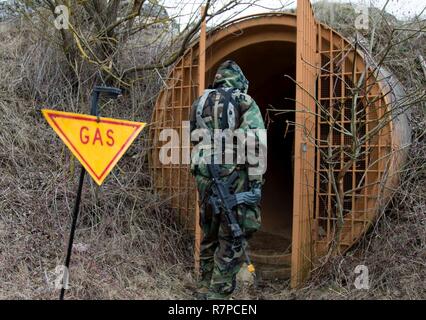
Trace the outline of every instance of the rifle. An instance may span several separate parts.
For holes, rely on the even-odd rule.
[[[247,265],[247,269],[253,276],[256,280],[255,269],[244,247],[246,240],[237,220],[234,208],[240,204],[257,204],[260,199],[260,196],[250,191],[248,192],[242,192],[235,194],[231,193],[231,189],[233,184],[238,177],[238,173],[234,171],[227,180],[226,182],[221,179],[220,172],[220,168],[218,164],[206,164],[212,180],[212,195],[210,196],[209,203],[212,207],[214,214],[220,214],[222,209],[224,213],[226,221],[230,228],[234,240],[240,241]]]

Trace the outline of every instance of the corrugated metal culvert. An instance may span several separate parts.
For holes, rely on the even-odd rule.
[[[196,249],[200,234],[198,224],[195,185],[187,164],[162,164],[159,160],[160,147],[166,144],[158,139],[163,128],[175,128],[183,140],[178,152],[183,155],[190,147],[184,143],[182,121],[188,120],[191,104],[204,88],[204,83],[211,83],[217,68],[225,59],[232,59],[239,64],[250,82],[249,94],[257,101],[268,125],[268,166],[262,201],[263,228],[250,242],[250,252],[262,275],[269,278],[291,276],[291,282],[294,287],[302,283],[317,260],[330,252],[344,252],[360,239],[375,219],[380,205],[389,198],[392,187],[398,184],[398,171],[404,160],[404,147],[410,143],[410,135],[405,114],[396,114],[396,95],[401,94],[397,84],[384,77],[385,71],[377,70],[362,53],[334,30],[316,21],[309,0],[299,0],[297,14],[266,14],[247,17],[221,26],[209,32],[206,37],[190,47],[174,68],[166,81],[167,85],[159,95],[152,121],[151,134],[153,145],[150,161],[155,187],[164,197],[168,197],[182,225],[195,231]],[[277,112],[277,110],[289,109],[297,112]]]

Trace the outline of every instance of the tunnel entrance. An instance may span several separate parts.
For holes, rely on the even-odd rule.
[[[296,86],[292,79],[296,78],[296,44],[292,42],[263,42],[241,48],[225,57],[208,72],[208,84],[213,80],[214,74],[221,62],[231,59],[238,63],[249,81],[249,93],[255,100],[260,108],[267,128],[268,140],[268,160],[264,186],[262,192],[262,228],[250,241],[250,252],[259,269],[259,264],[264,278],[288,277],[290,272],[290,263],[293,211],[293,162],[294,126],[287,127],[287,121],[291,123],[295,121],[295,112],[283,112],[282,110],[294,110]]]
[[[343,107],[352,103],[350,84],[340,81],[342,76],[354,71],[356,79],[369,72],[368,65],[364,56],[336,31],[329,27],[316,22],[308,4],[306,0],[296,14],[261,14],[236,20],[212,29],[193,44],[171,70],[164,87],[157,98],[149,130],[152,146],[149,157],[154,187],[161,196],[170,200],[170,207],[175,211],[182,227],[194,230],[194,267],[199,268],[200,241],[202,234],[199,224],[199,209],[195,182],[188,169],[188,165],[183,163],[176,165],[160,161],[161,146],[165,143],[159,138],[164,128],[171,128],[181,133],[188,131],[183,122],[189,118],[192,103],[212,80],[218,64],[228,58],[236,60],[242,67],[251,83],[249,92],[257,101],[267,122],[269,147],[268,164],[262,202],[263,229],[250,241],[251,253],[258,256],[254,260],[259,271],[259,260],[270,266],[288,266],[291,259],[291,287],[301,285],[309,275],[318,258],[327,254],[336,237],[335,196],[332,192],[331,181],[321,180],[321,169],[328,166],[319,155],[331,145],[336,147],[337,156],[344,160],[346,140],[344,131],[331,135],[330,140],[317,146],[299,144],[296,149],[296,160],[292,161],[294,135],[302,141],[307,133],[298,129],[295,134],[290,131],[284,139],[285,120],[294,121],[294,114],[271,113],[270,109],[294,109],[295,87],[291,80],[284,78],[285,74],[295,78],[295,63],[298,67],[298,99],[297,110],[315,111],[318,106],[310,95],[316,95],[321,108],[335,110],[336,103]],[[349,174],[354,186],[345,201],[345,217],[339,241],[339,252],[345,253],[368,229],[377,215],[377,202],[390,196],[388,191],[399,181],[395,173],[406,157],[404,153],[390,152],[410,143],[405,114],[377,132],[370,132],[378,118],[390,107],[401,91],[383,69],[377,74],[370,75],[374,104],[363,107],[365,101],[361,101],[362,115],[367,114],[372,125],[364,126],[374,140],[372,144],[361,146],[366,150],[358,165],[352,167]],[[314,135],[323,139],[334,125],[306,113],[297,119],[298,125],[315,127]],[[335,123],[343,127],[346,109]],[[304,172],[304,176],[293,175],[293,163],[298,172]],[[363,176],[363,181],[357,184],[357,176]],[[179,147],[184,151],[189,147],[183,144]],[[293,193],[299,195],[292,204]],[[381,196],[371,198],[371,194]],[[308,23],[297,23],[302,20]]]

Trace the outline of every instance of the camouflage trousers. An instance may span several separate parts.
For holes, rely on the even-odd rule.
[[[200,250],[200,274],[199,290],[207,293],[207,299],[229,299],[236,286],[236,277],[244,261],[244,251],[247,242],[233,239],[231,231],[228,225],[224,214],[214,214],[206,201],[209,194],[210,179],[203,176],[196,176],[197,187],[200,194],[200,223],[203,233]],[[260,228],[261,219],[260,214],[260,208],[256,206],[239,205],[237,209],[237,219],[246,239],[250,238],[252,234]],[[245,172],[242,172],[240,177],[235,184],[235,192],[242,192],[244,187]]]

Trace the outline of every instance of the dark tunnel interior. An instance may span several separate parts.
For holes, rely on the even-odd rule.
[[[295,122],[294,112],[281,113],[277,110],[295,110],[295,85],[292,79],[295,79],[296,73],[295,55],[296,49],[295,43],[285,42],[263,42],[257,44],[241,48],[229,55],[207,72],[207,84],[211,84],[216,70],[220,63],[228,59],[232,59],[239,64],[249,81],[249,94],[255,99],[261,110],[268,132],[268,156],[267,171],[265,175],[265,184],[262,191],[262,228],[260,234],[278,235],[291,242],[293,194],[293,160],[294,127],[290,125],[287,130],[286,121]],[[292,78],[288,79],[286,75]]]

